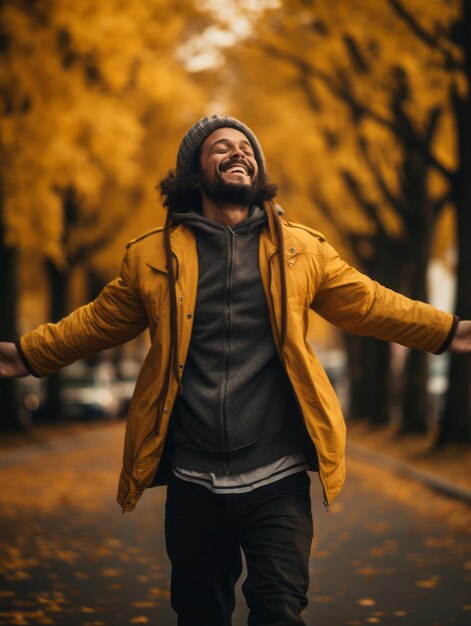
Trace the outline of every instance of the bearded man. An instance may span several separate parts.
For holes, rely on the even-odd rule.
[[[119,277],[106,286],[97,299],[56,324],[42,325],[13,344],[0,343],[0,376],[46,375],[92,353],[126,342],[149,327],[152,344],[139,375],[128,418],[118,500],[124,512],[133,510],[146,487],[167,484],[165,532],[167,550],[172,565],[171,600],[180,626],[228,626],[235,606],[234,587],[242,571],[241,549],[245,553],[248,575],[242,587],[248,605],[250,626],[292,626],[305,624],[301,615],[307,604],[310,550],[313,533],[308,470],[319,473],[326,508],[340,491],[345,478],[345,426],[339,405],[328,379],[306,339],[309,307],[344,330],[436,353],[443,351],[471,352],[471,323],[389,290],[346,264],[318,231],[284,220],[281,208],[273,202],[277,189],[267,178],[263,153],[257,138],[247,126],[234,118],[217,115],[203,118],[188,130],[179,147],[176,167],[159,184],[167,214],[166,225],[129,242]]]

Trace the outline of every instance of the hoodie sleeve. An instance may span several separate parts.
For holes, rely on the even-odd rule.
[[[322,264],[322,273],[319,285],[311,307],[324,318],[343,329],[359,335],[371,336],[388,341],[396,342],[411,348],[420,349],[434,353],[440,352],[453,335],[456,324],[453,315],[439,310],[428,304],[410,299],[385,287],[348,265],[328,243],[323,240],[320,260]]]
[[[18,344],[20,355],[34,375],[45,376],[80,359],[105,349],[117,346],[136,337],[148,326],[148,318],[132,276],[132,266],[131,251],[127,250],[123,260],[119,276],[107,285],[93,302],[81,307],[55,324],[47,323],[20,337]]]

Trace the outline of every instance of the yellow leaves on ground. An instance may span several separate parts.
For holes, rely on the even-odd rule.
[[[119,569],[113,568],[106,568],[101,570],[101,575],[105,577],[112,578],[118,577],[123,575],[123,571]]]
[[[368,607],[375,606],[376,602],[374,599],[370,598],[361,598],[363,599],[359,599],[357,602],[358,605]]]
[[[380,575],[393,575],[397,574],[398,570],[396,567],[389,567],[383,568],[368,566],[370,567],[361,567],[355,570],[357,574],[365,577],[371,581],[375,576]]]
[[[440,580],[440,576],[432,576],[431,578],[416,581],[415,586],[420,588],[427,589],[432,589],[438,586]]]
[[[170,597],[170,593],[167,589],[163,589],[159,587],[149,587],[149,592],[153,597],[158,598],[164,598],[168,599]]]

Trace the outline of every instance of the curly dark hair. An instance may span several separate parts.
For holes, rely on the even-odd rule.
[[[202,208],[201,193],[196,176],[178,176],[176,170],[172,169],[168,173],[156,186],[160,193],[163,205],[170,213],[175,212],[186,212],[190,210],[201,212]],[[277,185],[271,182],[265,174],[258,177],[256,184],[254,204],[262,206],[264,202],[273,200],[277,194]]]

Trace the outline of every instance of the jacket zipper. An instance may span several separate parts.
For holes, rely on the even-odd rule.
[[[226,231],[226,240],[228,244],[228,257],[226,267],[226,274],[224,300],[224,312],[226,327],[226,339],[224,353],[224,375],[220,393],[219,404],[219,415],[224,442],[225,458],[225,474],[229,476],[229,443],[227,423],[226,408],[227,385],[228,385],[231,351],[230,345],[232,313],[231,309],[232,287],[233,260],[234,256],[234,233],[229,227]]]
[[[284,355],[281,350],[281,339],[277,323],[274,317],[274,326],[276,330],[277,338],[276,347],[277,345],[277,350],[286,373],[290,382],[296,402],[307,432],[308,433],[307,425],[304,414],[300,405],[296,392],[286,369]],[[325,484],[321,475],[320,466],[318,474],[320,482],[322,487],[324,500],[323,499],[323,504],[327,513],[329,510],[329,504],[327,496]],[[272,305],[273,317],[275,310],[273,299],[271,292],[272,276],[272,262],[278,250],[272,254],[269,260],[269,273],[270,295],[272,301]]]

